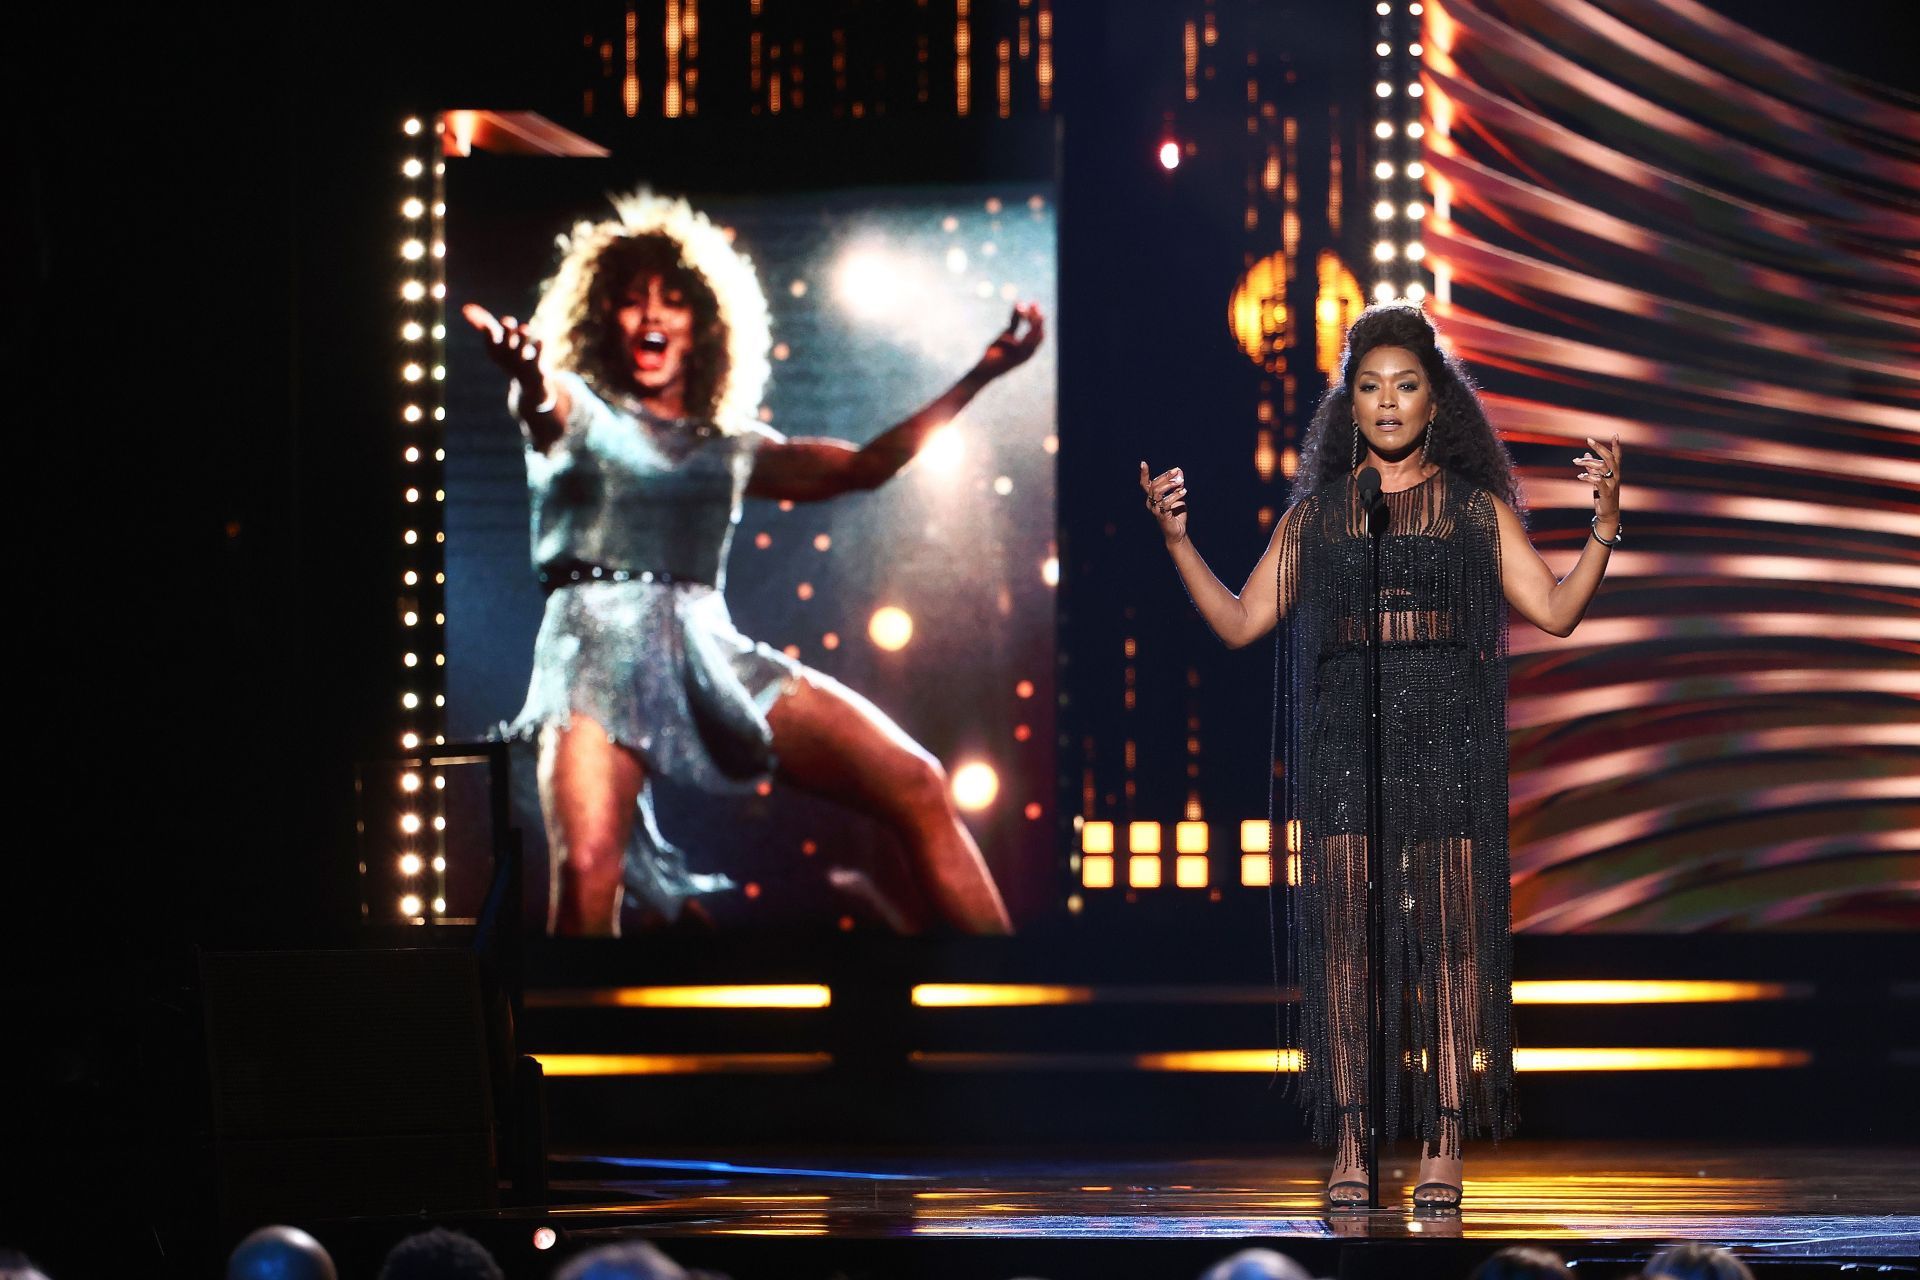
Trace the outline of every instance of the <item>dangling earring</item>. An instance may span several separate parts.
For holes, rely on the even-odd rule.
[[[1352,444],[1350,450],[1350,471],[1357,469],[1360,461],[1360,430],[1356,418],[1353,423]]]
[[[1435,426],[1437,421],[1437,414],[1434,419],[1430,419],[1428,430],[1423,434],[1422,453],[1422,466],[1428,465],[1431,461],[1431,448]]]

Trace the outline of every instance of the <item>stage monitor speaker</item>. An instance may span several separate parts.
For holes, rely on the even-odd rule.
[[[486,1208],[497,1204],[497,1162],[487,1047],[476,961],[468,951],[425,949],[207,954],[201,962],[219,1203],[223,1219],[235,1223]]]

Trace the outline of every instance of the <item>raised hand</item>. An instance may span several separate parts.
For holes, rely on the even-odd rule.
[[[1588,436],[1589,452],[1574,459],[1582,480],[1593,485],[1596,518],[1609,521],[1616,520],[1620,515],[1619,493],[1621,482],[1621,449],[1617,433],[1609,444],[1600,443]]]
[[[498,319],[478,304],[468,303],[461,307],[462,316],[485,336],[488,359],[523,387],[523,392],[534,392],[536,401],[542,398],[537,393],[545,382],[539,366],[540,343],[525,326],[510,316]]]
[[[1140,463],[1139,482],[1146,495],[1146,506],[1157,522],[1163,537],[1169,543],[1178,542],[1186,537],[1187,509],[1184,499],[1186,492],[1183,473],[1178,467],[1166,471],[1155,477],[1150,477],[1146,461]]]
[[[1015,303],[1007,328],[993,340],[975,367],[975,372],[988,381],[1003,375],[1027,361],[1042,343],[1045,333],[1044,317],[1037,303]]]

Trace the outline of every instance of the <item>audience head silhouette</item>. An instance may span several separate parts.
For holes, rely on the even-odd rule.
[[[1534,1247],[1513,1246],[1501,1249],[1484,1260],[1472,1273],[1471,1280],[1571,1280],[1573,1274],[1560,1256],[1552,1250]]]
[[[1751,1271],[1737,1258],[1725,1249],[1708,1243],[1691,1241],[1674,1245],[1656,1254],[1646,1265],[1642,1273],[1646,1280],[1754,1280]]]
[[[691,1280],[691,1274],[653,1245],[642,1242],[630,1242],[593,1249],[572,1259],[554,1274],[553,1280]]]
[[[338,1280],[330,1254],[312,1235],[296,1227],[274,1225],[260,1228],[247,1236],[236,1246],[229,1258],[226,1273],[227,1280]]]
[[[465,1234],[441,1228],[434,1228],[405,1237],[389,1251],[380,1270],[378,1280],[504,1280],[503,1271],[485,1247]]]
[[[1311,1274],[1289,1257],[1270,1249],[1260,1248],[1249,1248],[1230,1255],[1216,1263],[1203,1274],[1200,1280],[1311,1280]]]

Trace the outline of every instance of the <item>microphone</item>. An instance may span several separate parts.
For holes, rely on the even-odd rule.
[[[1376,468],[1370,465],[1361,469],[1355,478],[1359,502],[1367,514],[1369,533],[1377,537],[1386,530],[1389,518],[1389,512],[1381,487],[1381,476]]]

